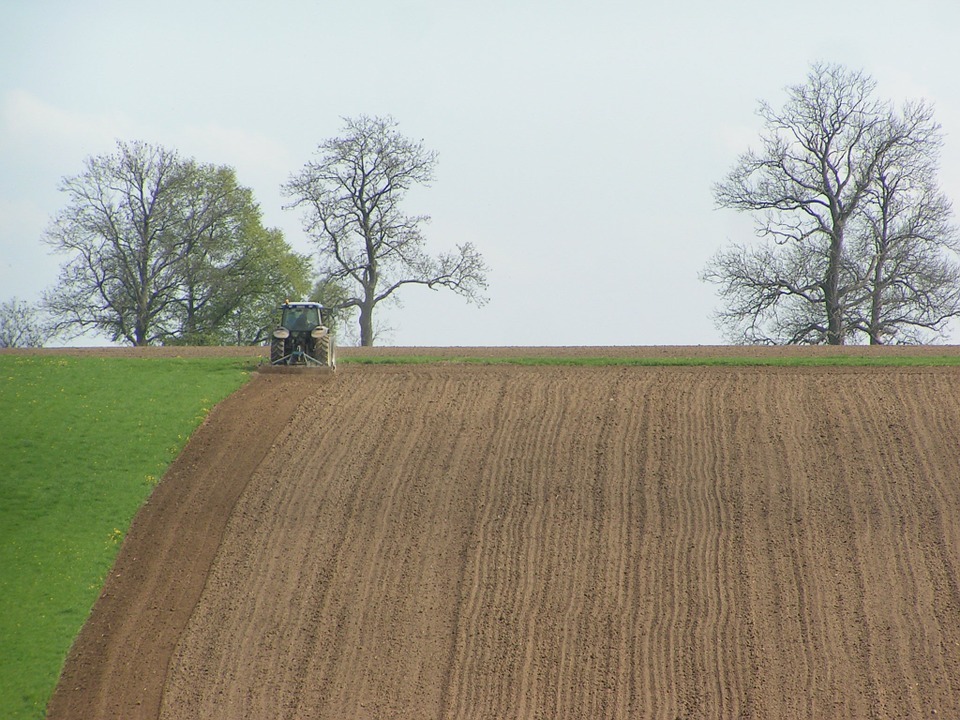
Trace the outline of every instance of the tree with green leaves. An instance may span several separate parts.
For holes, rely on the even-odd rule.
[[[256,342],[262,339],[267,317],[252,324],[237,319],[268,297],[274,307],[287,293],[304,291],[310,286],[308,261],[292,252],[278,231],[265,229],[251,190],[238,184],[233,168],[199,163],[158,145],[119,142],[115,153],[88,158],[81,174],[64,179],[61,188],[70,201],[52,222],[45,239],[56,251],[70,256],[62,267],[57,285],[46,294],[45,303],[61,327],[79,334],[91,329],[114,340],[135,345],[211,342]]]
[[[304,229],[318,246],[321,283],[332,283],[331,287],[348,290],[349,295],[336,301],[334,309],[357,308],[361,346],[371,346],[375,338],[374,311],[378,304],[394,297],[400,288],[411,285],[449,289],[472,302],[483,303],[487,269],[482,257],[471,243],[460,244],[455,251],[432,256],[426,252],[421,228],[430,218],[407,215],[400,206],[410,188],[433,181],[437,155],[399,133],[394,119],[363,116],[346,120],[341,136],[321,142],[316,160],[310,161],[284,185],[284,193],[293,200],[290,206],[304,209]]]
[[[278,307],[285,299],[305,297],[310,287],[311,269],[308,257],[291,251],[279,229],[264,229],[258,224],[244,230],[238,237],[233,253],[235,257],[229,263],[222,257],[219,263],[211,263],[198,278],[194,278],[187,294],[192,302],[184,308],[183,328],[191,328],[173,339],[164,342],[191,345],[255,345],[268,341],[278,319]]]
[[[716,253],[701,276],[718,285],[725,305],[718,314],[719,323],[734,342],[840,344],[865,339],[870,342],[917,342],[942,333],[948,320],[960,314],[956,231],[950,221],[951,205],[935,186],[935,168],[942,135],[928,104],[914,102],[899,109],[876,98],[873,79],[838,65],[814,64],[804,85],[788,87],[788,100],[781,110],[761,102],[759,113],[764,122],[760,150],[743,154],[725,179],[713,188],[718,206],[750,213],[756,218],[760,246],[740,244]]]

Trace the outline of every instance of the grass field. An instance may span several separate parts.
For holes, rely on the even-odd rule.
[[[248,363],[235,359],[140,359],[12,355],[0,355],[0,582],[0,717],[7,719],[41,718],[70,644],[86,618],[134,514],[210,408],[246,380]]]

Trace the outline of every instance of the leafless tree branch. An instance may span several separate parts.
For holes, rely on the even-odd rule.
[[[432,256],[427,253],[421,229],[430,217],[406,215],[400,208],[405,195],[413,186],[430,184],[434,177],[436,154],[399,134],[394,119],[363,116],[346,120],[342,135],[322,142],[318,150],[319,159],[307,162],[301,171],[291,176],[282,188],[294,207],[304,212],[304,228],[318,246],[321,276],[326,280],[349,283],[353,292],[337,301],[337,308],[358,308],[361,345],[372,345],[375,336],[373,315],[376,307],[407,284],[449,289],[472,302],[483,303],[487,269],[479,252],[469,243],[459,246],[456,252]]]
[[[726,306],[718,315],[718,322],[733,338],[750,342],[810,342],[841,344],[864,334],[870,342],[909,342],[925,336],[920,328],[937,335],[950,317],[958,316],[957,232],[950,221],[951,206],[935,187],[935,166],[942,139],[930,107],[923,103],[906,104],[901,110],[874,98],[875,82],[865,75],[836,65],[814,64],[804,85],[789,87],[787,102],[780,111],[762,102],[758,113],[764,121],[760,153],[745,152],[714,192],[718,206],[753,214],[757,221],[757,235],[771,245],[757,249],[737,248],[716,254],[701,277],[718,285]]]

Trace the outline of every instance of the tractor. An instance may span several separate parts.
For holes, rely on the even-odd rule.
[[[271,367],[309,367],[335,369],[336,364],[334,336],[324,322],[326,311],[318,302],[290,302],[289,300],[281,305],[281,318],[279,326],[273,331],[271,342],[270,363]]]

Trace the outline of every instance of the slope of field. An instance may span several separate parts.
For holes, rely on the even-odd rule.
[[[343,367],[331,382],[263,376],[212,414],[132,529],[98,606],[70,659],[50,709],[51,718],[341,718],[904,717],[960,717],[960,370],[953,368],[569,368],[429,365],[412,367]]]

